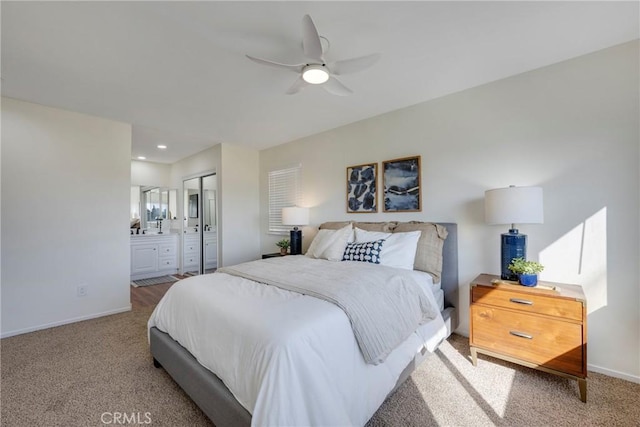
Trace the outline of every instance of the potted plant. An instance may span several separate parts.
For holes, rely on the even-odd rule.
[[[512,259],[512,260],[508,267],[512,272],[518,275],[520,284],[526,286],[537,286],[538,275],[544,268],[543,264],[533,261],[528,261],[521,257]]]
[[[280,251],[281,255],[285,255],[287,254],[287,250],[289,247],[290,243],[288,239],[283,239],[279,241],[275,244],[280,248]]]

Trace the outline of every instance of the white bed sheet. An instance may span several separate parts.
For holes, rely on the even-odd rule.
[[[442,288],[441,282],[433,283],[433,278],[431,278],[431,289],[434,294],[439,290],[443,289]],[[430,274],[429,276],[431,277]]]
[[[444,292],[442,289],[438,289],[438,290],[434,292],[434,298],[437,304],[438,304],[439,310],[441,313],[444,309]]]
[[[434,283],[433,277],[429,274],[425,272],[415,271],[414,270],[414,274],[419,278],[419,282],[425,293],[429,292],[433,295],[440,312],[444,311],[444,292],[441,286],[441,282]]]
[[[154,326],[170,335],[190,352],[200,363],[219,377],[243,406],[252,414],[252,425],[363,425],[380,406],[406,366],[423,347],[432,352],[446,336],[447,331],[441,316],[423,325],[389,355],[384,363],[373,365],[365,363],[346,315],[339,307],[325,301],[221,273],[187,278],[173,285],[155,309],[148,323],[149,328]],[[432,292],[425,292],[428,298],[436,305]]]

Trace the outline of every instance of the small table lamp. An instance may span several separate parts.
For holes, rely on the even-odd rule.
[[[287,207],[282,209],[282,224],[294,226],[290,233],[290,251],[291,255],[297,255],[302,253],[302,232],[298,228],[298,226],[309,225],[309,209],[301,207]]]
[[[517,276],[507,268],[513,259],[521,257],[526,259],[526,235],[522,234],[515,228],[515,224],[543,224],[543,192],[541,187],[519,187],[511,186],[506,188],[493,189],[485,192],[485,219],[487,224],[512,224],[508,232],[501,234],[501,278],[505,280],[518,280]]]

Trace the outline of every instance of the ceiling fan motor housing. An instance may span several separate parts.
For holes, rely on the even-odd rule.
[[[319,36],[316,27],[309,15],[304,15],[302,24],[303,30],[303,49],[306,59],[313,61],[312,63],[286,64],[246,55],[248,59],[260,64],[291,71],[298,73],[298,78],[285,93],[289,95],[297,93],[306,86],[313,85],[320,85],[326,91],[334,95],[345,96],[352,94],[352,90],[347,87],[338,80],[335,76],[357,72],[372,66],[379,58],[380,54],[374,54],[348,59],[336,61],[327,67],[324,55],[328,50],[329,42],[325,37]]]

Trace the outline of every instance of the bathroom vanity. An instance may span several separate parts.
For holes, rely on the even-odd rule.
[[[131,281],[136,280],[174,274],[178,273],[178,261],[179,235],[176,233],[165,233],[161,234],[147,234],[131,235]]]

